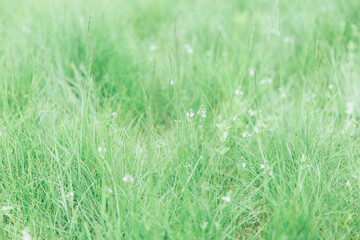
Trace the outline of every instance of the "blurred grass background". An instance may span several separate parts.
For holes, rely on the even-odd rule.
[[[360,1],[329,0],[277,1],[273,0],[185,1],[142,0],[124,1],[107,0],[101,1],[0,0],[0,206],[0,239],[19,239],[24,229],[35,239],[356,239],[360,238],[359,207],[360,166],[359,158],[360,54],[359,50],[360,32]],[[207,110],[205,119],[196,113],[201,106]],[[129,173],[135,182],[124,182],[123,177]],[[186,117],[191,108],[195,117]],[[222,200],[225,195],[231,198],[230,202]],[[106,152],[98,152],[99,147],[106,148]]]

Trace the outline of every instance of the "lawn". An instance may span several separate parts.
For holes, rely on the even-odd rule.
[[[360,1],[356,0],[130,0],[0,0],[0,239],[110,239],[273,239],[277,240],[304,239],[360,239]]]

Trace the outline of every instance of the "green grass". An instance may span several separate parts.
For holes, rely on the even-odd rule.
[[[102,1],[0,0],[0,239],[60,239],[333,239],[360,239],[360,233],[360,79],[360,1],[356,0],[278,0],[183,0],[106,0]],[[197,113],[200,108],[206,111],[206,118]],[[194,116],[188,116],[192,108]]]

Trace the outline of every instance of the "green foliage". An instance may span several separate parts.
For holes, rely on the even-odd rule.
[[[35,239],[360,239],[360,188],[360,110],[359,78],[360,74],[360,32],[360,1],[322,0],[271,1],[263,0],[196,1],[158,0],[53,1],[49,0],[0,1],[0,239],[17,239],[29,235]]]

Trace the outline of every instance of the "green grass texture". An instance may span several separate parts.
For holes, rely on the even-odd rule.
[[[296,239],[360,239],[360,0],[352,0],[53,0],[0,0],[0,239],[46,240],[85,239],[232,239],[236,240],[255,239],[291,240]]]

